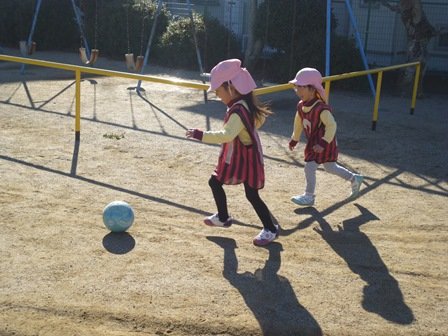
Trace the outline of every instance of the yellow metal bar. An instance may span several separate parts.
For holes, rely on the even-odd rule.
[[[415,107],[416,103],[416,100],[418,89],[419,84],[421,67],[420,63],[419,62],[416,66],[416,70],[415,75],[413,90],[411,105],[410,114],[413,114],[414,112]]]
[[[186,87],[203,91],[208,89],[208,85],[200,83],[174,80],[152,76],[123,72],[73,65],[55,62],[45,61],[27,58],[11,56],[0,54],[0,60],[40,66],[73,71],[79,70],[83,73],[105,76],[117,77],[154,82],[171,85]],[[377,73],[381,71],[388,71],[411,66],[418,66],[418,70],[420,62],[412,62],[409,63],[373,69],[323,77],[323,82],[329,82],[371,74]],[[260,95],[282,91],[292,88],[292,84],[288,83],[253,90],[256,95]],[[419,70],[415,72],[419,74]]]
[[[327,104],[329,103],[330,99],[330,91],[331,81],[325,81],[325,92],[327,99]]]
[[[208,89],[208,85],[202,83],[173,80],[152,76],[94,68],[67,64],[33,59],[20,57],[9,56],[0,54],[0,61],[6,61],[15,62],[72,71],[76,72],[76,123],[75,128],[78,138],[80,131],[80,88],[81,74],[84,73],[96,75],[126,78],[137,80],[154,82],[171,85],[186,87],[203,91]],[[372,128],[375,129],[378,116],[378,110],[383,72],[411,66],[416,66],[415,78],[411,106],[411,114],[413,114],[415,106],[421,68],[420,62],[412,62],[404,64],[396,65],[374,69],[341,74],[325,77],[322,79],[325,84],[325,90],[328,100],[329,97],[331,82],[339,80],[362,76],[364,75],[378,73],[377,86],[377,92],[375,98],[375,102],[373,115]],[[289,83],[256,89],[253,94],[260,95],[287,90],[294,86]]]
[[[81,72],[79,69],[75,71],[76,83],[75,88],[76,86],[75,92],[75,96],[76,100],[75,105],[75,136],[76,140],[80,141],[80,125],[81,105]]]
[[[293,88],[293,84],[288,83],[286,84],[281,84],[267,87],[255,89],[254,92],[255,95],[261,95],[271,93],[288,90]]]
[[[347,73],[337,75],[329,76],[323,78],[324,81],[327,80],[333,81],[350,78],[357,77],[369,74],[373,74],[377,73],[381,71],[388,71],[411,66],[415,66],[420,63],[418,62],[411,62],[409,63],[379,68],[361,71],[359,71]]]
[[[65,70],[76,72],[78,70],[83,73],[104,76],[125,78],[146,81],[154,82],[171,85],[186,87],[201,90],[208,90],[208,85],[200,83],[184,81],[174,80],[152,76],[123,72],[102,69],[89,67],[72,65],[68,64],[32,59],[20,57],[10,56],[0,54],[0,60],[22,63]]]
[[[382,83],[383,72],[382,71],[378,73],[377,82],[375,99],[374,106],[372,122],[372,130],[374,130],[376,129],[376,125],[378,118],[378,112],[380,97],[380,95]]]

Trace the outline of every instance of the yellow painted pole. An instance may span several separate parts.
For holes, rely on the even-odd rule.
[[[285,83],[287,84],[282,84],[266,87],[255,89],[254,92],[255,95],[261,95],[278,92],[292,89],[294,86],[294,85],[290,83]]]
[[[94,75],[116,77],[132,79],[171,85],[185,87],[202,91],[208,89],[209,85],[195,82],[186,82],[188,81],[175,80],[158,77],[132,73],[115,71],[97,68],[60,63],[20,57],[10,56],[0,54],[0,60],[4,61],[8,61],[40,66],[71,71],[81,71],[81,73]]]
[[[76,89],[75,94],[75,101],[76,99],[75,106],[75,141],[80,141],[80,125],[81,105],[81,72],[79,69],[75,71],[76,81],[76,86],[75,84]]]
[[[372,130],[376,130],[376,125],[378,118],[378,111],[380,98],[380,94],[382,83],[383,72],[381,70],[378,74],[377,79],[376,93],[375,98],[373,115],[372,124]]]
[[[413,90],[411,105],[410,113],[411,115],[414,114],[415,104],[416,106],[416,100],[419,82],[421,68],[421,64],[419,62],[416,66],[416,70],[415,75]]]
[[[331,81],[329,80],[325,82],[325,92],[327,99],[327,104],[329,103],[330,99],[330,91]]]

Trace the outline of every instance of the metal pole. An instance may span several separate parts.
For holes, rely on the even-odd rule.
[[[42,1],[43,0],[38,0],[36,3],[35,10],[34,14],[31,28],[30,33],[28,37],[27,44],[27,48],[29,48],[32,42],[33,37],[35,29],[36,23],[37,23],[37,19],[40,9]],[[22,64],[21,70],[21,74],[24,74],[25,68],[25,64]]]
[[[195,26],[194,24],[194,20],[193,13],[190,0],[186,0],[189,8],[189,14],[192,26],[192,31],[195,47],[197,60],[199,68],[200,74],[203,74],[204,72],[199,49],[198,44]],[[204,90],[204,101],[207,102],[207,92],[208,91]],[[203,77],[200,78],[205,85],[205,81]]]
[[[371,9],[372,3],[370,0],[368,3],[368,10],[367,17],[366,28],[365,35],[364,48],[367,52],[368,43],[369,31],[370,27]]]
[[[380,97],[380,95],[382,83],[383,72],[382,71],[378,73],[377,82],[376,93],[375,98],[373,115],[372,122],[372,130],[376,130],[376,125],[378,118],[378,112]]]
[[[160,13],[162,5],[162,0],[158,0],[158,4],[155,15],[154,20],[151,31],[148,41],[144,59],[144,62],[140,72],[142,74],[144,73],[144,69],[147,64],[150,50],[155,33],[155,31],[157,24],[158,17]],[[137,92],[141,90],[141,80],[139,80],[136,89]]]
[[[366,70],[369,70],[369,68],[362,43],[359,33],[354,15],[349,0],[345,0],[346,5],[352,25],[355,32],[355,37],[357,42],[360,49],[361,56],[364,66]],[[373,96],[375,96],[375,90],[372,78],[370,74],[368,74],[368,78],[370,86]]]
[[[325,76],[329,76],[330,74],[330,56],[331,30],[331,0],[327,0],[326,22],[326,48],[325,57],[326,55],[325,64]]]
[[[80,141],[80,125],[81,105],[81,69],[80,71],[79,69],[75,71],[76,82],[75,91],[75,96],[76,100],[75,105],[75,139],[76,141]]]
[[[419,62],[416,66],[416,70],[415,75],[413,90],[411,105],[410,114],[413,116],[416,103],[416,100],[419,83],[420,77],[421,65]]]
[[[71,0],[76,19],[82,39],[83,39],[84,47],[86,50],[86,55],[87,59],[90,59],[90,50],[86,36],[82,25],[83,21],[82,21],[79,8],[76,6],[75,1],[76,0]]]
[[[328,105],[330,98],[330,93],[331,81],[326,81],[325,84],[325,92],[327,101],[326,102]]]

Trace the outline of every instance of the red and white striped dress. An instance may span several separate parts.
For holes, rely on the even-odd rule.
[[[227,111],[224,121],[225,124],[233,113],[237,113],[245,127],[251,139],[251,145],[244,145],[237,135],[233,141],[222,144],[221,150],[217,165],[213,174],[222,184],[233,185],[247,182],[250,187],[256,189],[263,189],[265,179],[262,146],[254,122],[248,110],[247,104],[241,100],[233,104]]]
[[[319,164],[327,162],[336,162],[338,157],[338,150],[336,137],[329,143],[325,146],[322,153],[317,153],[313,150],[313,146],[321,143],[321,140],[325,133],[325,127],[320,118],[320,113],[324,110],[328,110],[331,114],[331,107],[321,101],[315,104],[311,110],[307,113],[303,112],[303,103],[301,100],[297,107],[297,112],[302,120],[303,129],[307,139],[307,143],[305,149],[305,162],[314,161]]]

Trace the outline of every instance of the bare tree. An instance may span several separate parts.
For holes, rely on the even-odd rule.
[[[258,1],[256,0],[249,0],[249,22],[248,37],[246,49],[244,59],[244,64],[248,69],[252,70],[255,62],[258,58],[260,54],[263,47],[263,41],[255,38],[254,29],[255,19],[257,11]]]
[[[421,4],[421,0],[400,0],[397,5],[392,4],[388,1],[382,0],[381,4],[395,12],[399,13],[407,34],[407,62],[420,61],[421,63],[421,72],[418,93],[420,98],[423,94],[422,81],[426,72],[427,58],[428,56],[427,47],[431,39],[439,33],[436,30],[427,19]],[[403,94],[412,84],[414,76],[415,70],[414,68],[406,68],[402,75],[400,82],[400,89]]]

